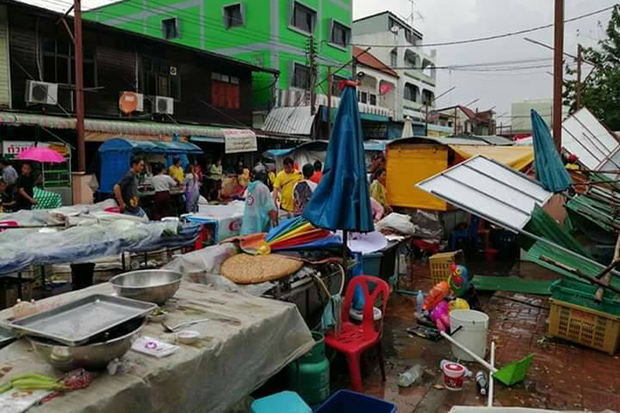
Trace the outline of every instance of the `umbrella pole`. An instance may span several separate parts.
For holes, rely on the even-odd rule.
[[[343,266],[345,273],[345,280],[348,274],[347,254],[348,244],[348,232],[347,230],[343,230]]]

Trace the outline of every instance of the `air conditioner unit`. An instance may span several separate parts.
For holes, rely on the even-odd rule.
[[[172,115],[174,112],[173,108],[174,104],[173,98],[167,97],[155,96],[155,103],[154,112],[156,113]]]
[[[27,81],[26,94],[26,103],[37,104],[58,105],[58,84],[35,81]]]
[[[143,112],[144,110],[144,96],[143,94],[135,93],[135,95],[137,99],[137,104],[136,111],[139,112]]]

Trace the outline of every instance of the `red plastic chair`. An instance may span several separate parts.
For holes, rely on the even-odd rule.
[[[362,392],[362,381],[360,363],[361,354],[370,347],[377,346],[381,372],[383,381],[386,380],[384,359],[381,344],[381,339],[386,308],[389,295],[389,288],[387,283],[380,278],[369,276],[356,276],[351,279],[347,289],[342,310],[342,323],[340,332],[338,336],[333,333],[328,333],[325,338],[325,344],[346,355],[348,361],[353,391]],[[350,321],[349,315],[355,290],[358,285],[362,289],[364,296],[363,318],[361,324],[355,324]],[[382,300],[381,309],[383,318],[376,324],[374,320],[374,305],[381,294]],[[369,284],[374,284],[375,287],[371,295]]]

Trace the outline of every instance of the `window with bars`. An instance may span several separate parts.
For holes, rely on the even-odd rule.
[[[346,26],[340,23],[333,21],[332,26],[330,37],[330,43],[337,45],[341,47],[345,47],[349,44],[350,36],[350,29]]]
[[[233,4],[224,6],[224,24],[227,29],[244,25],[244,18],[243,7],[241,3],[236,3],[238,4]]]
[[[179,102],[181,98],[181,78],[177,68],[162,59],[152,58],[142,58],[142,68],[144,75],[144,88],[143,93],[147,95],[169,97],[173,98]]]
[[[419,88],[416,86],[412,84],[408,83],[406,83],[404,87],[404,99],[409,101],[416,102],[418,101],[419,95]]]
[[[390,66],[393,68],[397,68],[398,66],[398,54],[397,49],[393,49],[390,53]]]
[[[369,97],[369,104],[373,106],[377,106],[377,95],[373,94],[370,94]]]
[[[311,72],[310,67],[298,64],[294,64],[294,70],[292,82],[292,86],[297,88],[304,89],[309,89],[311,80]]]
[[[291,23],[292,26],[307,33],[313,34],[316,21],[316,12],[308,7],[298,2],[294,2],[293,7]]]
[[[174,17],[176,18],[171,18],[162,20],[162,35],[164,39],[175,39],[180,38],[179,22],[178,18]]]
[[[41,42],[41,51],[43,71],[43,81],[61,84],[73,84],[75,81],[74,75],[75,71],[75,60],[74,47],[70,40],[45,38]],[[95,56],[95,47],[91,45],[86,45],[83,49],[83,66],[84,88],[97,87]]]

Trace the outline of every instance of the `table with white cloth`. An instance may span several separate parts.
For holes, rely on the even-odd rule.
[[[71,392],[28,410],[33,413],[46,412],[141,412],[223,412],[242,399],[291,362],[310,350],[314,343],[311,334],[294,304],[254,297],[243,293],[217,290],[212,287],[183,281],[179,290],[163,307],[168,312],[167,325],[174,325],[189,320],[209,318],[207,322],[193,325],[189,328],[200,333],[199,341],[191,345],[178,344],[181,348],[170,356],[159,359],[138,353],[131,350],[123,357],[124,372],[114,375],[102,372],[88,388]],[[43,361],[32,349],[27,339],[23,338],[0,350],[0,366],[13,368],[5,379],[14,374],[35,373],[51,374],[58,377],[62,374]],[[92,294],[113,294],[112,286],[107,283],[43,300],[59,300],[64,303]],[[138,334],[164,341],[173,341],[173,334],[165,333],[161,325],[150,323]],[[11,308],[0,312],[0,318],[4,320],[12,316]]]

